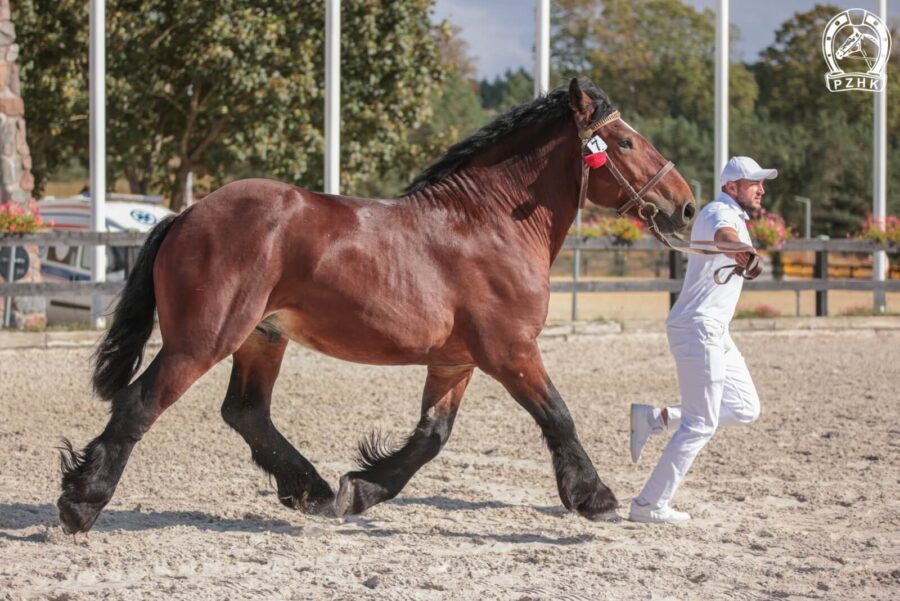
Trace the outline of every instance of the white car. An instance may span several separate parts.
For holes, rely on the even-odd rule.
[[[106,204],[106,221],[108,232],[132,231],[148,232],[162,219],[174,213],[157,202],[147,202],[139,195],[110,195],[111,198],[128,198],[128,200],[108,200]],[[91,279],[92,255],[90,246],[73,246],[58,244],[54,246],[41,248],[41,270],[44,281],[87,281]],[[51,231],[91,231],[91,200],[87,197],[79,196],[65,199],[48,199],[37,202],[40,214]],[[90,316],[90,296],[49,298],[47,306],[48,323],[54,324],[88,320]],[[131,248],[107,246],[107,282],[125,281],[127,267],[136,257],[138,247]]]

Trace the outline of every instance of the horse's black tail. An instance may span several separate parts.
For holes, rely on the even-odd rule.
[[[151,334],[154,323],[155,300],[153,274],[153,267],[158,250],[177,216],[169,216],[160,222],[149,234],[128,277],[115,310],[111,326],[105,334],[94,355],[95,364],[93,378],[93,388],[100,399],[111,400],[115,393],[127,386],[140,366],[145,345]]]

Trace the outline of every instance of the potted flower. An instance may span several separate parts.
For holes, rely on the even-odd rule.
[[[748,224],[748,228],[752,237],[758,242],[761,248],[768,249],[780,249],[786,241],[793,237],[792,231],[786,227],[785,222],[782,216],[774,212],[770,212],[761,208],[753,214]]]
[[[861,230],[857,236],[860,239],[872,240],[882,243],[900,243],[900,218],[889,214],[884,220],[876,220],[872,214],[869,214],[863,223]]]
[[[4,204],[0,204],[0,234],[12,233],[19,234],[26,234],[33,233],[41,229],[44,225],[35,203],[32,201],[28,203],[27,210],[20,205],[9,202]]]
[[[643,238],[643,223],[630,217],[596,217],[589,220],[582,228],[582,235],[586,237],[601,237],[608,236],[614,238],[615,244],[630,244]]]
[[[756,240],[761,248],[771,250],[772,276],[775,280],[782,280],[784,272],[784,268],[780,249],[786,241],[793,237],[793,233],[785,224],[783,217],[777,213],[760,208],[751,215],[751,219],[748,223],[748,227],[751,237]]]

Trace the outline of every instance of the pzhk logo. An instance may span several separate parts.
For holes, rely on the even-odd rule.
[[[889,30],[880,18],[867,10],[859,9],[849,9],[838,14],[829,21],[824,32],[822,42],[824,56],[830,71],[825,77],[827,86],[830,92],[853,91],[879,92],[885,89],[886,77],[886,66],[891,50],[891,39]]]

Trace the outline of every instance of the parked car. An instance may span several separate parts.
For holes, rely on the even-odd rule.
[[[125,200],[108,200],[106,204],[106,224],[109,232],[131,231],[144,232],[151,230],[160,220],[174,213],[157,202],[148,202],[138,195],[111,195],[111,197]],[[88,281],[91,277],[92,259],[92,247],[59,244],[41,248],[41,270],[44,281]],[[60,231],[91,231],[91,202],[88,197],[79,196],[65,199],[46,199],[37,203],[41,215],[46,223],[53,223],[48,229]],[[89,320],[91,300],[89,296],[48,298],[47,315],[49,324],[83,321]],[[125,281],[127,267],[132,263],[138,248],[107,246],[107,281]]]

